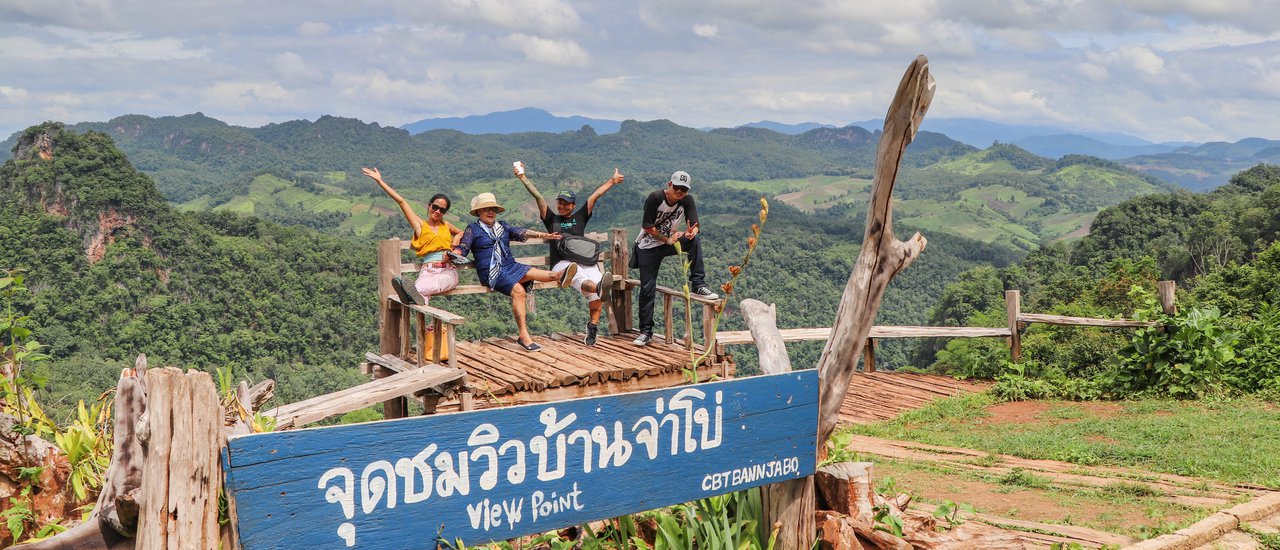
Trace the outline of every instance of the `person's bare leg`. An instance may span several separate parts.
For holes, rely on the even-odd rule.
[[[595,300],[590,302],[589,303],[589,308],[590,324],[598,324],[602,309],[603,301],[601,300]]]
[[[517,284],[512,290],[511,295],[513,316],[514,316],[518,329],[518,337],[519,341],[523,346],[533,342],[533,340],[527,329],[526,310],[526,291],[522,285]]]
[[[554,272],[536,268],[534,269],[530,269],[521,280],[521,282],[533,281],[538,282],[558,282],[563,271]]]

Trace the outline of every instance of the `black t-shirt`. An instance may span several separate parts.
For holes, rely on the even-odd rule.
[[[658,189],[647,196],[643,209],[642,220],[642,230],[637,236],[636,243],[639,248],[646,249],[655,248],[664,244],[660,241],[643,229],[654,227],[662,236],[668,236],[687,227],[698,223],[698,216],[695,202],[692,195],[688,194],[673,204],[667,204],[665,196],[665,189]]]
[[[584,236],[587,223],[592,215],[584,205],[578,208],[567,217],[560,216],[554,207],[548,206],[547,215],[542,218],[544,225],[548,232],[557,232],[567,235]],[[560,255],[556,241],[551,241],[549,245],[550,266],[553,267],[564,258]]]

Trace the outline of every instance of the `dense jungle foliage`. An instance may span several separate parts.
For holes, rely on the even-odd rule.
[[[997,392],[1010,398],[1051,397],[1078,399],[1142,394],[1190,398],[1213,394],[1260,392],[1273,399],[1280,395],[1280,248],[1280,167],[1262,164],[1235,175],[1230,182],[1207,194],[1175,193],[1138,197],[1101,211],[1090,235],[1077,241],[1052,244],[1033,252],[1020,264],[1001,269],[982,267],[967,271],[945,289],[929,320],[937,324],[1003,326],[1005,313],[1000,290],[1021,289],[1023,311],[1101,318],[1129,318],[1157,322],[1157,326],[1138,330],[1031,326],[1023,338],[1024,362],[1011,365],[1004,342],[972,339],[951,341],[942,348],[920,348],[914,361],[932,371],[968,377],[997,378]],[[1170,278],[1178,283],[1176,315],[1164,315],[1155,297],[1155,281]]]

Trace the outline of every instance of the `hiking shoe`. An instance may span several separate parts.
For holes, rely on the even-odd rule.
[[[589,323],[588,322],[586,335],[584,339],[584,344],[588,346],[592,346],[596,344],[597,338],[598,328],[597,324]]]
[[[715,300],[719,298],[718,294],[713,292],[704,284],[698,284],[692,289],[692,294],[707,299]]]
[[[652,341],[653,337],[652,332],[642,332],[632,343],[636,346],[645,346]]]
[[[417,294],[416,289],[413,294],[408,291],[401,277],[397,276],[392,279],[391,285],[401,303],[407,305],[420,304],[421,302],[414,299],[414,294]]]
[[[559,282],[559,287],[562,288],[569,287],[571,284],[573,279],[576,274],[578,267],[577,263],[569,263],[569,264],[562,273]]]

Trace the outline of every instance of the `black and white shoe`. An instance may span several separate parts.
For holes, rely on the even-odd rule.
[[[572,283],[574,277],[578,269],[578,265],[575,263],[569,263],[569,264],[562,273],[559,282],[559,287],[564,288],[569,287]]]
[[[652,341],[653,337],[652,332],[642,332],[632,343],[636,346],[645,346]]]
[[[597,324],[589,323],[588,322],[587,327],[586,335],[584,339],[584,344],[588,346],[594,346],[597,340],[598,328]]]
[[[422,304],[421,296],[412,285],[406,286],[402,278],[397,276],[392,279],[391,285],[401,303],[405,305],[409,305]]]
[[[692,294],[707,299],[715,300],[719,298],[718,294],[713,292],[704,284],[699,284],[692,289]]]
[[[597,284],[597,293],[606,308],[610,305],[612,289],[614,278],[612,273],[607,272],[603,274],[601,281]]]

